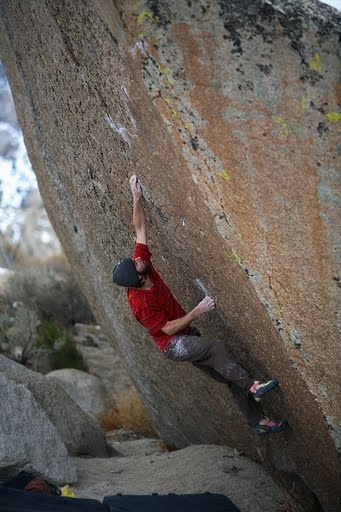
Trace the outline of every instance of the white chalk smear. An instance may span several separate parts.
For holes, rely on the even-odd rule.
[[[195,283],[199,289],[200,288],[205,294],[206,295],[210,295],[207,289],[199,278],[195,278]]]
[[[121,87],[123,90],[126,96],[129,98],[129,95],[127,90],[125,86],[123,84]]]
[[[107,114],[105,118],[105,120],[114,131],[118,133],[129,146],[131,146],[131,144],[128,135],[129,133],[127,129],[118,123],[114,122],[109,114]]]
[[[140,39],[139,41],[135,43],[135,44],[131,50],[130,50],[133,57],[135,58],[138,49],[141,53],[144,54],[146,53],[144,44]],[[148,46],[146,43],[146,47],[148,48]]]
[[[133,126],[135,130],[137,129],[136,122],[135,120],[131,115],[130,119]]]

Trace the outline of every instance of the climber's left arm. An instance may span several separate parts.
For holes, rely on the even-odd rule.
[[[133,197],[133,222],[136,234],[137,239],[137,243],[141,243],[147,245],[147,228],[146,217],[144,208],[143,203],[143,194],[142,189],[137,176],[136,175],[132,175],[129,182]]]

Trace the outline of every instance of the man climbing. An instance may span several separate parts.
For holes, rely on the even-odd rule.
[[[262,400],[266,393],[274,389],[279,384],[275,378],[265,383],[262,383],[250,377],[247,371],[239,365],[232,353],[223,341],[207,337],[202,337],[197,329],[191,326],[192,322],[201,315],[214,309],[215,305],[214,301],[211,297],[207,296],[193,309],[188,314],[183,310],[152,265],[151,260],[151,254],[147,246],[147,233],[146,218],[142,200],[143,195],[141,186],[136,175],[132,175],[129,182],[133,197],[133,220],[137,241],[133,257],[120,260],[113,269],[112,274],[113,282],[127,288],[127,299],[135,318],[148,330],[150,335],[156,342],[162,353],[168,358],[174,361],[188,361],[212,375],[216,375],[220,381],[233,383],[244,391],[246,395],[257,401]],[[272,421],[264,417],[259,412],[249,415],[249,421],[255,434],[259,435],[282,432],[289,424],[285,421]]]

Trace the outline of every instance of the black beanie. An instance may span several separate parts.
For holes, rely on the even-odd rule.
[[[113,282],[120,286],[129,287],[138,287],[140,284],[140,277],[136,269],[134,260],[130,258],[125,258],[127,259],[120,260],[113,268],[112,272],[112,276]]]

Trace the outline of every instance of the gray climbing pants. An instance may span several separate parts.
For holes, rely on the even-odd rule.
[[[235,357],[228,347],[221,341],[214,338],[203,337],[189,334],[191,335],[180,335],[175,337],[167,348],[165,352],[166,357],[174,361],[180,362],[185,361],[191,362],[197,366],[205,366],[214,370],[221,378],[216,380],[232,382],[242,389],[247,396],[249,391],[255,380],[251,378],[246,370],[240,366]]]
[[[255,380],[249,376],[248,372],[240,366],[230,349],[221,341],[213,338],[201,337],[200,332],[195,328],[191,328],[191,335],[177,335],[171,342],[164,353],[166,357],[176,362],[190,362],[199,369],[217,381],[230,385],[235,384],[231,389],[232,394],[242,413],[245,417],[249,425],[254,426],[263,416],[261,408],[250,396],[249,391]]]

